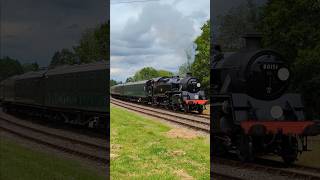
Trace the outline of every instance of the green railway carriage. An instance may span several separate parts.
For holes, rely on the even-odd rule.
[[[107,118],[109,115],[109,101],[107,91],[109,88],[109,65],[105,62],[97,62],[87,64],[62,66],[54,69],[26,73],[22,75],[9,78],[2,82],[3,86],[3,104],[5,110],[35,115],[75,124],[87,125],[91,127],[107,128]]]
[[[3,93],[4,89],[4,86],[2,80],[0,83],[0,102],[2,102],[4,97],[4,91]]]
[[[152,94],[152,90],[149,89],[149,83],[152,81],[148,80],[143,81],[133,82],[122,84],[116,85],[112,87],[111,88],[111,95],[114,97],[122,98],[137,101],[144,101],[150,99]]]
[[[43,78],[46,72],[46,70],[42,70],[42,71],[33,72],[29,72],[19,76],[15,79],[15,102],[27,105],[39,106],[43,105],[44,101],[44,91],[45,93],[44,84],[44,80]]]
[[[46,73],[45,88],[46,90],[44,106],[72,109],[82,110],[96,112],[106,112],[109,110],[108,105],[107,88],[108,90],[108,73],[106,70],[107,66],[106,63],[101,62],[89,64],[79,65],[61,67],[51,70]]]
[[[15,76],[11,77],[1,82],[3,82],[3,101],[6,102],[14,102],[15,100],[15,82],[18,77],[19,76]]]
[[[122,84],[117,84],[119,85],[115,85],[111,87],[110,91],[113,96],[119,96],[123,95],[124,91],[123,93],[124,87],[124,85]]]
[[[123,87],[123,95],[128,97],[132,97],[145,98],[149,95],[148,94],[146,91],[146,85],[147,81],[137,81],[139,82],[134,82],[125,84]]]

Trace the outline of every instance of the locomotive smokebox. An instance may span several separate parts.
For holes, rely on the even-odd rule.
[[[242,37],[245,39],[245,48],[248,49],[258,49],[262,48],[262,34],[258,33],[249,33],[251,34],[247,34]]]

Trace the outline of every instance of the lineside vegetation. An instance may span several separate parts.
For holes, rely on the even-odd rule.
[[[1,137],[0,144],[0,179],[7,180],[62,180],[103,180],[108,178],[102,173],[95,170],[91,167],[85,167],[82,162],[68,160],[45,152],[40,152],[30,149],[9,141]]]
[[[162,123],[129,111],[113,106],[111,106],[111,163],[110,170],[112,179],[182,179],[186,178],[203,179],[209,179],[210,175],[210,147],[208,137],[201,136],[187,137],[179,137],[171,136],[167,133],[171,132],[175,133],[175,129],[170,128]],[[176,133],[180,133],[178,129]]]

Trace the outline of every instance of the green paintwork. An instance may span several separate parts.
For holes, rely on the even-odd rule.
[[[139,97],[144,98],[148,96],[148,95],[145,91],[146,81],[139,81],[137,82],[129,83],[113,86],[111,89],[111,94],[119,95],[123,96],[132,97]]]

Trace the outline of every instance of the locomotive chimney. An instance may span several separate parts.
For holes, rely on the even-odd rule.
[[[251,34],[247,34],[242,37],[245,39],[245,48],[248,49],[258,49],[262,47],[262,35],[258,33],[249,33]]]
[[[192,75],[191,71],[190,73],[189,71],[187,74],[186,72],[186,77],[191,77]]]

